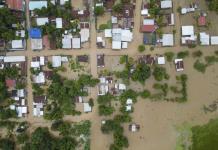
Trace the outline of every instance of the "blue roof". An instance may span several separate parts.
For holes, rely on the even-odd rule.
[[[30,28],[29,33],[30,38],[41,38],[42,37],[41,33],[41,29],[39,28]]]

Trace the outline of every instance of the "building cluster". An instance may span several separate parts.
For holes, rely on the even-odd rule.
[[[1,56],[0,59],[0,71],[4,70],[2,69],[13,68],[18,70],[18,72],[17,76],[12,77],[8,76],[7,75],[5,81],[8,92],[9,97],[13,100],[9,107],[11,110],[16,111],[18,117],[24,117],[26,116],[28,112],[27,99],[27,94],[25,86],[22,85],[26,85],[27,66],[26,58],[23,56]]]
[[[26,33],[27,35],[25,28],[26,30],[25,13],[24,14],[25,6],[25,1],[23,0],[5,0],[0,2],[0,8],[4,8],[8,10],[8,12],[7,16],[9,19],[8,21],[4,22],[4,20],[1,20],[2,24],[1,26],[3,26],[2,29],[5,33],[5,34],[0,36],[5,38],[0,38],[0,50],[3,49],[1,50],[5,49],[9,51],[24,50],[26,49]],[[10,21],[10,24],[6,24],[9,23]],[[6,28],[7,30],[4,29]]]
[[[85,10],[79,10],[74,8],[70,8],[66,7],[67,3],[71,4],[69,0],[61,0],[59,1],[55,0],[51,0],[49,5],[49,1],[30,1],[29,5],[31,17],[31,24],[35,27],[30,29],[31,44],[33,50],[50,49],[80,49],[83,43],[89,42],[90,30],[89,17],[90,15],[88,7],[88,3]],[[56,9],[56,11],[61,11],[59,12],[63,13],[61,18],[59,14],[50,14],[46,14],[48,13],[42,14],[38,12],[42,11],[46,9],[48,10],[52,9]],[[35,33],[36,36],[31,36]]]
[[[53,70],[49,69],[48,65],[53,68],[58,68],[62,66],[62,64],[68,62],[69,60],[68,56],[48,56],[50,57],[44,56],[35,56],[37,57],[33,57],[30,65],[31,67],[31,71],[32,75],[31,76],[31,80],[33,84],[33,87],[37,87],[43,88],[47,85],[49,84],[52,79],[54,73]],[[44,94],[39,93],[34,91],[35,89],[33,88],[33,107],[34,105],[33,111],[33,115],[36,116],[43,116],[44,112],[44,107],[46,104],[47,100],[47,96]],[[51,64],[48,64],[49,63]]]
[[[146,45],[156,45],[160,44],[162,46],[174,46],[174,36],[173,32],[171,32],[163,33],[159,38],[157,33],[159,29],[160,31],[160,26],[162,26],[172,28],[175,24],[175,16],[173,12],[173,4],[172,0],[161,0],[160,3],[156,4],[158,5],[158,8],[156,9],[160,9],[160,13],[164,15],[158,17],[161,18],[162,16],[162,21],[161,23],[153,16],[148,12],[155,8],[150,7],[150,5],[149,3],[145,2],[142,4],[141,13],[142,22],[140,28],[140,32],[143,33],[143,43]]]
[[[119,14],[112,11],[111,16],[111,24],[112,24],[110,28],[104,29],[104,34],[102,35],[98,35],[97,38],[97,43],[98,48],[103,48],[106,46],[107,42],[104,42],[108,39],[112,39],[111,44],[112,46],[110,47],[114,50],[116,50],[127,49],[129,44],[133,39],[133,35],[132,30],[134,27],[134,15],[135,5],[135,1],[131,1],[131,3],[129,3],[123,4],[122,12],[120,13]],[[109,11],[111,11],[113,5],[110,4],[114,4],[114,1],[113,0],[109,0],[101,3],[96,3],[97,6],[101,6],[99,5],[105,6],[105,8]]]

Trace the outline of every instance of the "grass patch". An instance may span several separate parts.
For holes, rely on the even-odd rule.
[[[177,138],[176,146],[175,150],[189,150],[191,146],[192,142],[191,141],[192,135],[191,126],[187,123],[185,123],[180,126],[176,127],[176,129],[179,134]]]

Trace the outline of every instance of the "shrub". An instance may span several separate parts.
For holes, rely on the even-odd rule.
[[[99,16],[104,14],[105,10],[104,12],[104,7],[102,6],[97,6],[97,8],[96,6],[94,10],[95,14],[95,15]]]
[[[214,52],[216,56],[217,55],[218,55],[218,50]]]
[[[194,57],[200,57],[204,54],[199,50],[192,53],[193,58]]]
[[[175,54],[172,52],[167,52],[163,55],[165,55],[168,62],[172,62],[173,58]]]
[[[128,59],[128,56],[126,55],[124,55],[120,57],[119,63],[122,64],[126,63]]]
[[[207,65],[203,63],[201,63],[198,59],[196,62],[195,60],[194,67],[197,71],[198,71],[202,73],[205,73]]]
[[[183,52],[179,52],[177,55],[178,58],[184,58],[188,56],[189,56],[189,52],[187,51],[181,51]]]
[[[150,46],[150,51],[153,51],[154,49],[153,45],[151,48]]]
[[[109,28],[108,24],[101,24],[99,27],[100,31],[101,30],[109,29]]]
[[[205,60],[207,63],[207,65],[211,65],[217,62],[218,62],[218,58],[214,56],[207,56],[206,55]]]
[[[168,78],[168,77],[165,78],[166,74],[167,76],[166,70],[164,67],[159,67],[157,66],[154,68],[153,75],[155,79],[155,80],[159,81],[163,81],[162,80]]]
[[[145,51],[145,46],[143,45],[139,45],[138,48],[138,50],[140,53]]]
[[[140,94],[141,97],[145,99],[146,98],[147,98],[151,95],[150,91],[146,90],[143,90]]]

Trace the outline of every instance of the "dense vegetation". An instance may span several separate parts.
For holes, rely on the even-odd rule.
[[[4,39],[5,41],[9,41],[15,39],[16,35],[15,37],[15,29],[17,28],[13,28],[12,25],[13,24],[18,24],[18,29],[22,29],[21,22],[17,19],[20,19],[12,13],[9,8],[3,7],[1,8],[0,9],[0,32],[1,30],[0,35],[0,39]]]
[[[46,111],[45,118],[50,120],[59,119],[65,114],[75,114],[76,112],[74,108],[75,108],[75,98],[79,96],[85,96],[89,94],[85,91],[84,92],[84,87],[91,87],[95,86],[98,82],[98,79],[94,79],[89,75],[80,75],[78,80],[70,80],[62,78],[61,77],[60,75],[54,73],[53,77],[52,82],[48,89],[48,97],[50,101],[46,108]]]
[[[200,126],[196,126],[192,128],[192,140],[193,144],[192,146],[192,150],[217,150],[218,144],[218,119],[214,120],[212,120],[207,124]]]
[[[16,111],[12,110],[11,110],[7,107],[14,102],[10,99],[7,87],[6,86],[6,82],[5,82],[7,78],[11,79],[15,79],[16,80],[18,85],[21,85],[19,78],[20,78],[19,71],[20,70],[16,67],[5,67],[5,68],[1,70],[0,75],[0,107],[0,119],[7,119],[16,117]]]
[[[207,0],[209,4],[209,8],[210,10],[218,12],[218,0]]]

